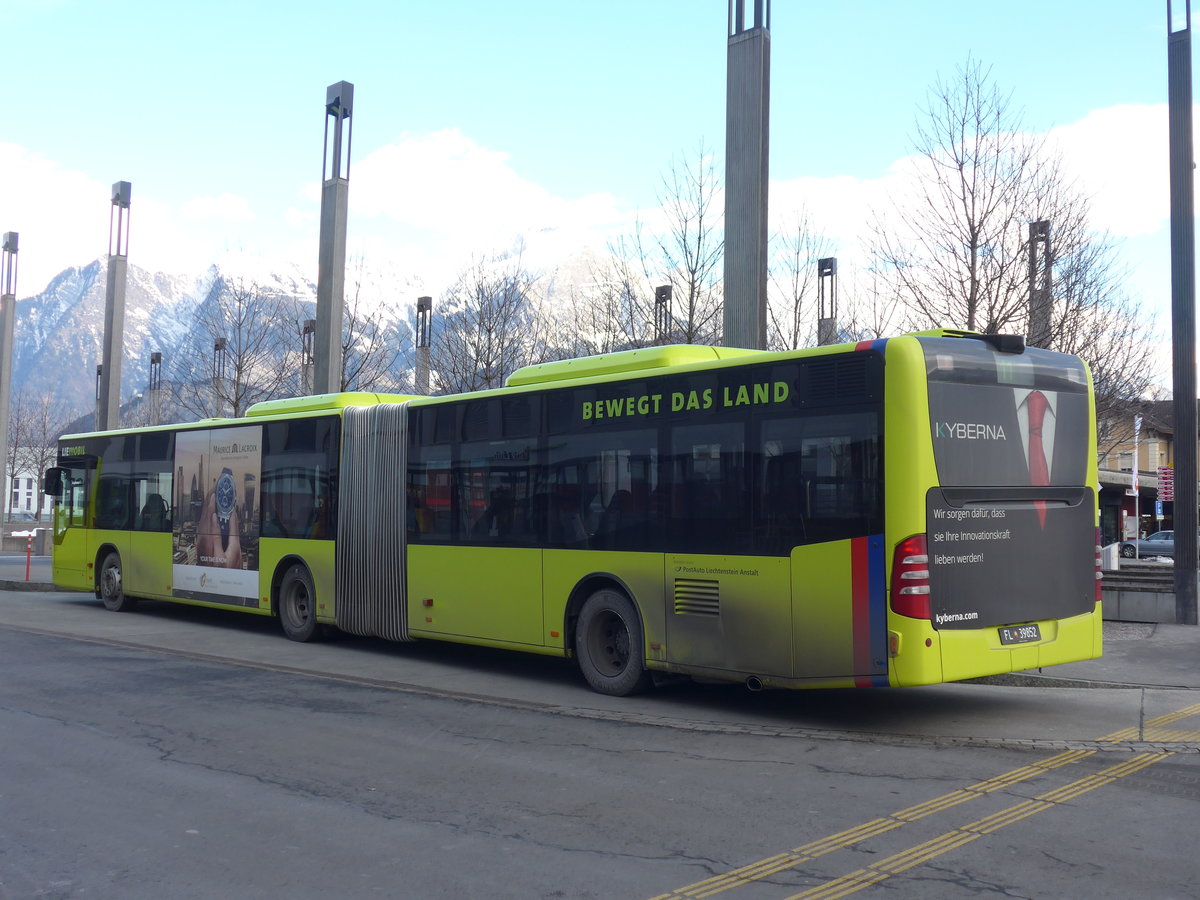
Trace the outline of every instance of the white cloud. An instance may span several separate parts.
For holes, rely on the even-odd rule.
[[[111,207],[111,185],[98,182],[81,173],[67,170],[52,160],[11,143],[0,143],[0,172],[5,173],[0,211],[4,217],[0,230],[18,232],[20,236],[18,296],[25,296],[39,292],[62,269],[72,265],[83,265],[107,252],[108,218]]]
[[[887,196],[889,179],[862,179],[849,176],[836,176],[828,178],[800,178],[771,184],[770,225],[772,232],[782,235],[794,230],[800,214],[806,214],[811,231],[828,239],[840,254],[860,256],[874,208],[881,205]]]
[[[1118,236],[1137,236],[1155,233],[1169,221],[1168,107],[1164,105],[1123,105],[1093,111],[1079,121],[1053,129],[1047,137],[1061,151],[1068,173],[1078,178],[1079,186],[1090,198],[1094,226]]]
[[[614,195],[602,193],[566,199],[519,175],[511,166],[508,154],[482,146],[454,128],[433,133],[407,135],[395,143],[378,148],[351,166],[349,195],[351,242],[372,259],[385,259],[405,268],[436,290],[472,257],[524,247],[525,262],[533,268],[548,268],[585,245],[602,245],[611,232],[632,227],[632,215]],[[303,197],[319,204],[319,185],[306,185]]]
[[[287,208],[284,214],[284,221],[293,228],[302,229],[306,229],[316,227],[318,223],[318,214],[316,210],[312,209],[301,209],[294,206]]]
[[[352,217],[381,218],[443,234],[455,234],[461,243],[507,243],[513,234],[559,230],[588,230],[620,219],[617,201],[611,195],[600,194],[569,200],[555,196],[545,188],[518,175],[511,166],[507,154],[478,145],[455,128],[427,134],[408,136],[399,142],[376,149],[352,167],[350,198]]]
[[[407,135],[356,160],[351,168],[349,249],[374,265],[390,265],[421,279],[429,292],[436,292],[470,258],[523,245],[529,266],[546,269],[585,246],[602,249],[610,237],[632,233],[637,214],[633,204],[608,193],[565,198],[517,172],[509,154],[483,146],[454,128],[432,133]],[[1131,239],[1131,284],[1148,289],[1166,258],[1144,259],[1146,246],[1158,254],[1167,221],[1166,106],[1160,105],[1103,108],[1049,133],[1069,172],[1091,198],[1096,228]],[[229,249],[248,248],[276,257],[287,254],[315,273],[320,183],[302,182],[272,208],[271,198],[229,193],[195,197],[176,207],[141,192],[135,177],[130,243],[130,260],[151,270],[195,271]],[[64,267],[86,263],[107,251],[110,185],[15,144],[0,143],[0,230],[21,232],[19,292],[26,296],[37,292]],[[807,209],[813,228],[827,235],[844,267],[865,264],[864,242],[874,214],[888,215],[912,159],[900,158],[880,177],[860,178],[852,174],[771,182],[770,229],[777,234],[789,230],[800,207]],[[640,212],[648,227],[658,221],[661,212],[652,208]],[[723,197],[714,199],[714,220],[720,218]]]
[[[243,197],[230,193],[223,193],[217,197],[203,196],[193,198],[182,204],[180,210],[184,219],[193,221],[204,220],[218,220],[230,222],[241,222],[250,221],[255,218],[248,201]]]
[[[5,173],[0,186],[0,210],[4,217],[0,230],[20,233],[18,297],[37,295],[58,274],[68,267],[85,265],[109,251],[111,183],[101,183],[83,173],[63,168],[59,163],[14,144],[0,142],[0,172]],[[180,273],[198,270],[210,263],[227,235],[223,232],[185,227],[191,218],[149,196],[141,194],[135,181],[128,218],[128,251],[131,262],[148,269]]]
[[[1131,271],[1128,286],[1156,304],[1164,294],[1163,279],[1167,270],[1166,239],[1169,211],[1167,107],[1163,105],[1124,105],[1096,110],[1078,121],[1054,128],[1045,135],[1051,148],[1061,154],[1064,172],[1089,199],[1094,230],[1129,240],[1118,247]],[[831,240],[836,254],[852,263],[865,264],[865,244],[875,214],[886,219],[918,198],[910,196],[912,157],[897,159],[881,178],[865,179],[846,175],[827,178],[800,178],[771,184],[771,227],[774,232],[786,231],[801,207],[807,210],[811,227]]]

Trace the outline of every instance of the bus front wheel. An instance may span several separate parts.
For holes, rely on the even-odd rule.
[[[289,639],[301,642],[313,641],[319,634],[316,618],[315,590],[311,575],[304,564],[296,563],[289,566],[281,579],[278,596],[278,611],[283,631]]]
[[[130,611],[134,606],[136,601],[124,593],[121,560],[119,554],[115,551],[110,551],[105,556],[100,566],[99,575],[99,596],[108,610],[119,612]]]
[[[628,696],[645,690],[651,685],[650,675],[644,668],[644,644],[641,623],[634,604],[627,596],[614,590],[605,589],[593,593],[584,604],[577,620],[575,632],[575,651],[580,670],[590,687],[600,693],[616,696]]]

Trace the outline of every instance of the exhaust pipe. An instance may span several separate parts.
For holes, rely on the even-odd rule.
[[[752,692],[758,692],[762,691],[764,687],[761,679],[757,676],[748,676],[745,681],[745,685],[748,690]]]

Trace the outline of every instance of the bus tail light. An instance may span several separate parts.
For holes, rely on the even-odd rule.
[[[929,564],[925,534],[919,534],[910,537],[896,545],[893,560],[891,592],[891,608],[898,614],[920,619],[931,619],[929,576]]]

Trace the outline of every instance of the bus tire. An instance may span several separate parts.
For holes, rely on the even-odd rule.
[[[315,589],[311,575],[306,566],[301,563],[292,563],[285,571],[280,582],[278,593],[278,612],[283,632],[287,638],[300,642],[308,642],[317,639],[320,633],[316,617]]]
[[[132,611],[136,603],[135,599],[125,594],[123,586],[123,578],[121,560],[118,552],[112,550],[105,555],[99,569],[98,588],[98,595],[108,610],[118,612]]]
[[[611,589],[602,589],[592,594],[585,602],[576,621],[575,636],[575,652],[579,668],[590,687],[599,693],[616,696],[627,696],[647,690],[651,683],[650,674],[645,670],[643,657],[644,645],[641,622],[634,604],[626,595]]]

